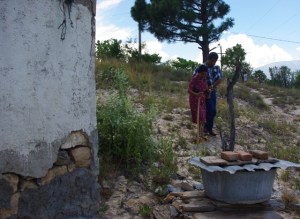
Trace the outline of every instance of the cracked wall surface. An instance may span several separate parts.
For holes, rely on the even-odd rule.
[[[81,130],[88,136],[90,145],[92,149],[92,164],[91,169],[97,172],[98,168],[97,151],[96,108],[94,67],[94,19],[95,1],[77,0],[73,3],[69,19],[67,10],[66,14],[65,39],[61,41],[62,28],[58,28],[64,19],[63,7],[60,0],[0,0],[0,132],[0,173],[11,173],[38,178],[45,176],[57,158],[59,149],[72,131]]]
[[[95,62],[94,54],[95,18],[95,0],[75,0],[71,6],[64,5],[65,0],[0,0],[0,148],[0,218],[95,218],[99,208],[100,193],[97,178],[99,170],[97,154],[98,149],[96,121],[96,106],[94,66]]]

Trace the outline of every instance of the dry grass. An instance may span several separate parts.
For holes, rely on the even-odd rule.
[[[288,210],[293,210],[293,206],[297,203],[297,197],[295,193],[293,192],[295,191],[284,189],[282,193],[282,196],[281,196],[283,203],[284,201],[285,207]]]

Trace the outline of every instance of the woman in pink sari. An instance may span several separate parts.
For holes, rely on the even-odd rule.
[[[209,91],[207,81],[207,66],[203,65],[200,65],[196,70],[190,82],[189,83],[189,101],[192,117],[192,122],[198,124],[196,125],[201,125],[200,129],[201,131],[205,127],[206,119],[206,99],[209,95]],[[204,133],[199,133],[202,134]]]

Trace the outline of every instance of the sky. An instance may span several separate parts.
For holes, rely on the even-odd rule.
[[[210,48],[217,47],[213,50],[218,53],[224,52],[238,43],[242,45],[246,53],[246,60],[251,66],[255,68],[274,62],[283,61],[300,60],[300,0],[224,0],[230,7],[230,11],[226,17],[233,17],[235,25],[227,31],[223,33],[220,40],[210,45]],[[137,24],[131,17],[130,10],[136,0],[97,0],[96,21],[96,40],[118,39],[124,42],[129,39],[138,39],[138,31]],[[146,52],[151,53],[158,53],[162,58],[162,62],[179,57],[201,63],[202,61],[202,54],[196,43],[190,43],[176,42],[174,43],[160,42],[149,32],[142,32],[142,42],[146,42]]]

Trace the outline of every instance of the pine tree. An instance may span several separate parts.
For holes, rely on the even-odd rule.
[[[197,43],[202,51],[203,53],[203,61],[206,61],[210,51],[209,44],[218,41],[220,38],[222,33],[232,27],[234,24],[233,18],[224,18],[230,12],[230,7],[223,0],[151,0],[148,4],[143,0],[136,0],[135,4],[132,9],[136,12],[131,14],[134,20],[143,25],[144,29],[154,34],[157,39],[161,41],[173,42],[180,41],[187,43]],[[142,10],[137,10],[139,5],[147,4],[145,8],[139,7]]]

